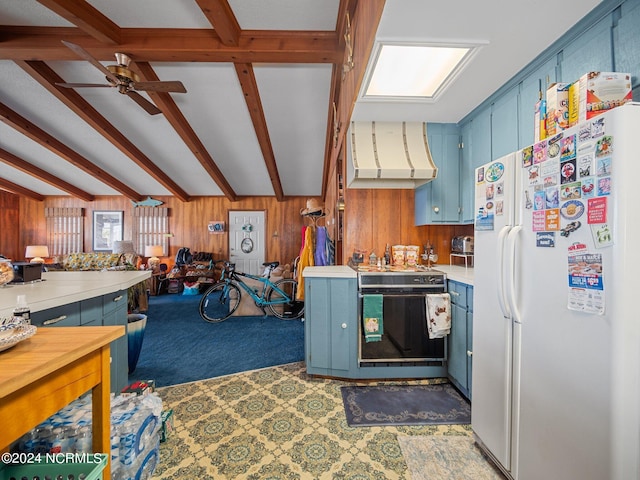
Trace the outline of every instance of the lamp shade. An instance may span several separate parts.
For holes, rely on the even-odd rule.
[[[49,257],[49,253],[48,246],[44,245],[35,245],[31,246],[27,246],[25,253],[25,258],[32,258],[31,262],[38,262],[43,263],[44,261],[43,257]]]
[[[129,240],[121,240],[123,241],[116,240],[113,243],[112,253],[122,253],[124,254],[135,253],[134,247],[133,245],[133,241]]]
[[[154,245],[150,246],[145,246],[144,255],[146,257],[158,257],[163,255],[163,246],[161,245]]]

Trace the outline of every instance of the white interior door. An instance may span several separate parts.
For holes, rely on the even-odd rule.
[[[257,275],[262,273],[264,269],[262,265],[265,261],[265,247],[264,243],[265,235],[265,211],[229,211],[229,233],[230,237],[229,246],[230,250],[229,255],[230,261],[235,264],[238,271]]]

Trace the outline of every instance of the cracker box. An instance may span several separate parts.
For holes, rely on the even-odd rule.
[[[546,96],[546,106],[547,110],[546,119],[547,136],[551,136],[569,127],[569,83],[554,83],[547,89]]]
[[[546,138],[546,99],[541,99],[535,104],[534,115],[534,142],[536,143]]]
[[[577,102],[577,111],[572,113],[577,123],[582,122],[623,104],[632,100],[631,77],[630,73],[610,72],[588,72],[579,79],[571,97],[572,102]]]
[[[173,431],[174,427],[174,422],[173,409],[168,409],[170,410],[165,410],[161,412],[161,416],[162,424],[160,432],[160,442],[165,442],[171,435]]]

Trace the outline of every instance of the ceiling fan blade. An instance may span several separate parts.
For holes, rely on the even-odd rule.
[[[107,84],[99,84],[79,83],[55,83],[55,85],[60,86],[66,88],[83,88],[102,87],[106,87],[113,88],[114,86],[115,85]]]
[[[116,85],[119,85],[121,82],[116,75],[115,75],[88,53],[88,52],[78,45],[62,40],[62,43],[70,49],[79,56],[89,62],[97,68],[111,81]]]
[[[126,94],[147,112],[151,115],[154,115],[162,113],[154,104],[147,100],[139,94],[134,91],[128,91]]]
[[[133,83],[133,87],[135,90],[146,91],[165,92],[186,93],[186,90],[182,82],[178,81],[145,81],[143,82],[137,82]]]

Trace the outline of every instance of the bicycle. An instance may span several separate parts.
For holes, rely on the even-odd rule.
[[[297,284],[296,279],[282,279],[271,283],[270,276],[271,272],[278,266],[280,262],[268,262],[262,264],[266,268],[263,276],[256,275],[235,271],[235,264],[224,260],[222,270],[220,280],[204,293],[199,305],[199,313],[204,320],[211,323],[216,323],[224,321],[234,313],[240,304],[243,290],[253,299],[256,305],[266,314],[265,307],[277,318],[289,320],[300,318],[304,312],[304,302],[296,300]],[[248,278],[262,283],[262,291],[258,294],[258,289],[254,289],[245,282],[242,278]]]

